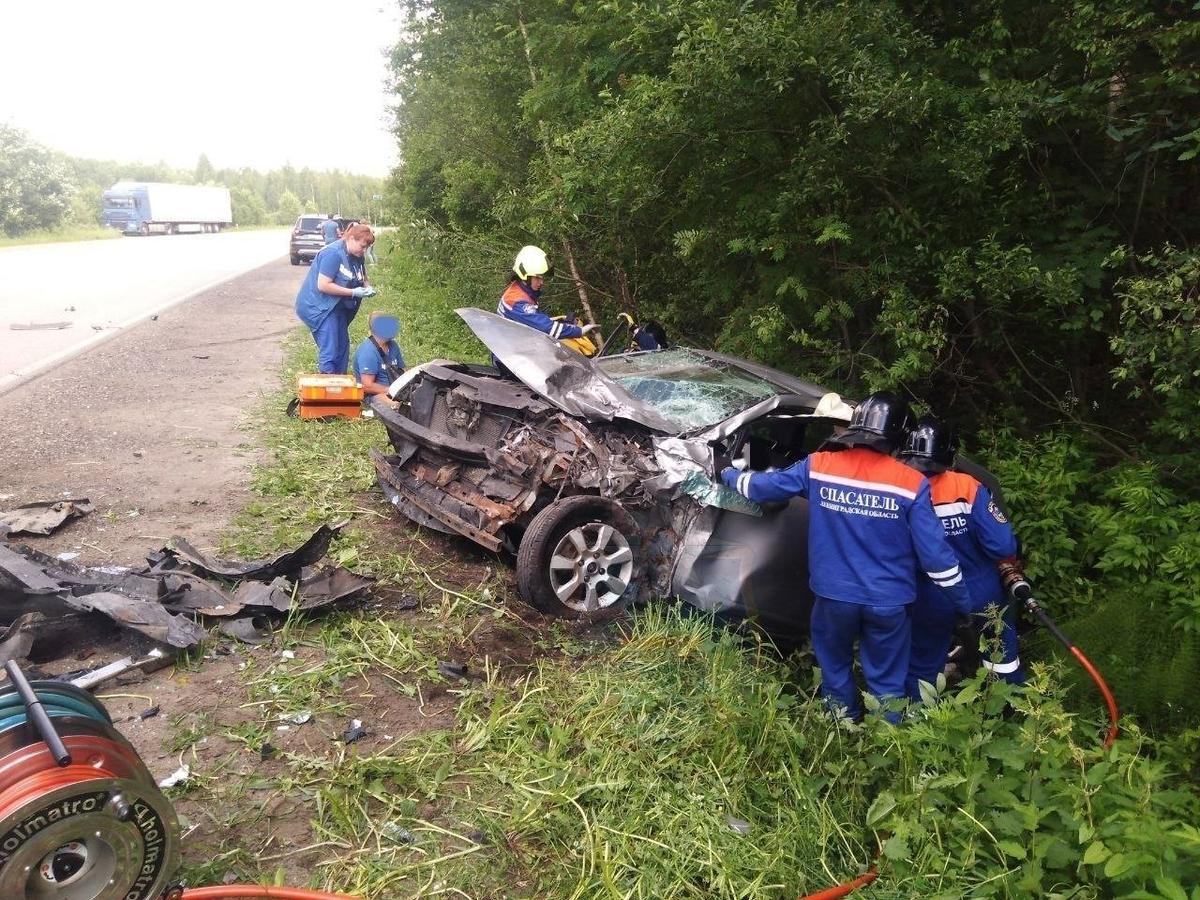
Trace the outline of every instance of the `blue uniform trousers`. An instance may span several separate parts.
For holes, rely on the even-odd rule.
[[[340,303],[332,309],[312,332],[317,348],[318,372],[322,374],[343,374],[347,372],[350,352],[348,330],[349,324],[346,313]]]
[[[921,597],[912,606],[912,645],[907,684],[908,697],[916,701],[920,700],[918,681],[935,684],[937,675],[943,671],[953,638],[956,616],[954,608],[940,599]],[[1025,675],[1020,663],[1014,611],[1010,603],[1006,608],[1000,638],[1002,651],[995,660],[995,635],[985,608],[973,615],[973,626],[984,633],[981,641],[984,667],[1011,684],[1025,684]],[[968,677],[975,672],[966,672]]]
[[[830,702],[845,707],[853,719],[862,718],[862,705],[853,675],[854,645],[858,640],[860,660],[869,691],[882,701],[905,696],[905,680],[909,665],[911,641],[911,625],[908,606],[866,605],[817,597],[811,615],[811,634],[814,653],[822,672],[822,692]],[[888,721],[899,722],[900,712],[887,712]]]

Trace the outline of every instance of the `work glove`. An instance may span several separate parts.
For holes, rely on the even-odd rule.
[[[589,334],[598,330],[598,325],[594,323],[582,326],[582,335],[585,336],[589,335]]]
[[[361,286],[352,289],[351,296],[355,299],[362,299],[371,297],[376,293],[373,288],[365,286]]]
[[[742,473],[732,466],[727,466],[721,472],[721,480],[726,486],[736,490],[737,480]]]

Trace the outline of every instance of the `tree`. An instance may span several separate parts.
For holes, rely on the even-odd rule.
[[[201,153],[198,159],[194,172],[194,183],[201,185],[210,183],[216,181],[216,175],[215,170],[205,153]]]
[[[234,186],[231,190],[232,212],[234,221],[237,225],[248,226],[256,226],[266,224],[268,219],[267,209],[260,196],[248,188],[240,186]]]
[[[303,211],[303,205],[300,199],[290,189],[286,189],[280,194],[275,215],[276,224],[291,225]]]
[[[26,133],[9,125],[0,124],[0,231],[11,236],[37,229],[50,229],[62,224],[70,210],[74,189],[68,166],[50,150],[30,140]]]

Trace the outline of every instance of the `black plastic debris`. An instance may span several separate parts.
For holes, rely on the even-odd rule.
[[[160,705],[155,705],[137,714],[136,718],[139,720],[145,720],[157,716],[160,712]]]
[[[220,632],[252,645],[269,638],[275,624],[294,611],[312,612],[353,601],[375,582],[373,578],[355,574],[339,566],[316,566],[343,525],[321,526],[299,547],[268,560],[247,562],[210,560],[182,539],[174,539],[176,549],[165,549],[148,557],[148,566],[138,570],[110,566],[86,568],[0,539],[0,626],[32,612],[42,615],[48,622],[66,622],[70,616],[99,615],[175,648],[192,648],[207,636],[207,625],[215,624]],[[19,641],[12,648],[29,652]],[[0,633],[1,646],[8,634]]]
[[[24,504],[6,512],[0,512],[0,533],[6,531],[10,534],[50,535],[69,519],[83,516],[93,511],[93,506],[87,498],[78,499],[39,501]]]
[[[260,748],[260,758],[262,761],[266,761],[274,757],[277,751],[273,745],[269,743],[264,743]]]
[[[303,567],[313,565],[324,557],[333,539],[347,523],[343,522],[331,526],[323,525],[299,547],[269,559],[243,562],[211,559],[197,550],[185,539],[177,537],[172,539],[173,549],[168,548],[161,552],[165,556],[172,555],[186,561],[194,568],[210,576],[261,581],[270,581],[280,575],[295,576]]]
[[[367,736],[368,732],[363,728],[361,720],[353,719],[348,728],[343,731],[342,736],[342,741],[346,744],[351,744]]]
[[[468,673],[468,669],[467,665],[459,663],[447,661],[438,661],[437,666],[438,672],[448,678],[461,679],[465,679]]]

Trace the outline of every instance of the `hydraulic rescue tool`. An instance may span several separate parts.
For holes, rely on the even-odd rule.
[[[219,900],[236,897],[287,900],[355,900],[341,895],[285,887],[231,886],[188,889],[172,879],[179,863],[180,831],[176,814],[131,744],[115,728],[105,707],[88,692],[67,683],[48,681],[28,682],[15,662],[5,663],[9,683],[0,686],[0,897],[4,900]]]
[[[1045,627],[1074,657],[1097,686],[1106,704],[1110,720],[1104,743],[1105,749],[1111,746],[1119,732],[1118,724],[1120,716],[1115,698],[1106,682],[1094,665],[1057,625],[1035,599],[1031,585],[1026,578],[1019,560],[1012,558],[1000,561],[998,568],[1004,587],[1015,602],[1019,603]]]

